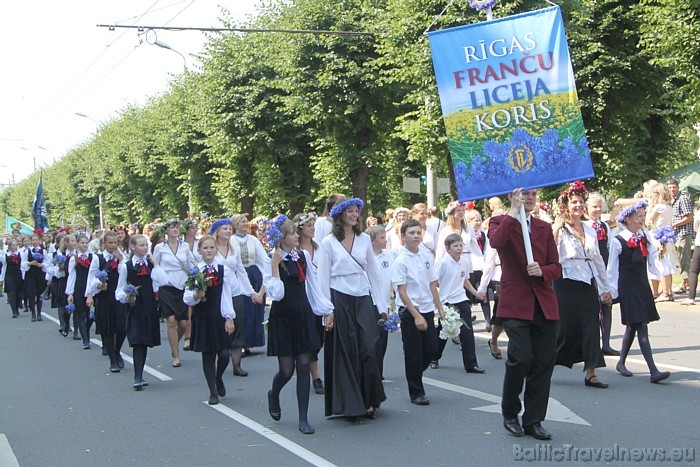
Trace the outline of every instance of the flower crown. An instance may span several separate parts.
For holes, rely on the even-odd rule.
[[[189,229],[190,227],[195,226],[195,228],[198,224],[198,219],[196,218],[189,218],[184,221],[182,225],[185,231]]]
[[[166,222],[162,225],[166,228],[167,228],[174,225],[180,225],[181,221],[177,218],[173,218],[166,220]]]
[[[625,223],[628,217],[632,215],[635,212],[640,209],[647,209],[648,204],[645,200],[641,200],[633,205],[627,207],[620,212],[615,218],[619,225],[620,224]]]
[[[400,213],[403,213],[410,214],[410,210],[404,207],[397,207],[394,212],[393,217],[396,218],[397,218]]]
[[[273,221],[265,221],[266,229],[266,235],[268,246],[272,249],[276,247],[279,242],[284,238],[284,234],[279,230],[280,226],[288,219],[287,215],[282,214],[276,217]]]
[[[317,216],[315,212],[309,212],[304,214],[296,221],[295,226],[296,228],[300,228],[302,227],[307,223],[312,220],[316,220]]]
[[[446,215],[450,215],[454,212],[456,208],[462,205],[463,205],[463,203],[457,200],[449,203],[447,207],[445,208],[444,213]]]
[[[469,0],[469,5],[474,9],[478,11],[486,9],[494,6],[495,5],[497,0]]]
[[[213,235],[217,229],[225,225],[231,225],[232,227],[233,223],[232,220],[228,218],[224,218],[216,221],[212,223],[208,234]]]
[[[360,198],[352,198],[350,199],[346,199],[334,205],[330,212],[330,217],[334,218],[342,214],[345,210],[354,205],[358,206],[359,211],[362,211],[364,204],[363,200]]]
[[[585,186],[581,180],[576,180],[570,184],[568,188],[562,192],[561,197],[562,199],[566,198],[567,200],[574,195],[578,195],[582,197],[585,201],[588,197],[588,191]]]

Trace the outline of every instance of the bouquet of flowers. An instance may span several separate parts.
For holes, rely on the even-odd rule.
[[[459,336],[461,326],[466,324],[461,318],[459,313],[453,307],[445,307],[445,317],[441,319],[442,328],[439,337],[444,340],[450,339]]]
[[[188,276],[185,283],[185,288],[192,290],[201,290],[204,292],[206,292],[208,286],[211,285],[202,272],[196,267],[192,267],[187,270],[187,274]],[[202,302],[206,301],[206,295],[201,298]]]
[[[126,288],[127,298],[128,299],[132,298],[133,296],[134,300],[139,295],[138,290],[141,286],[135,286],[131,284],[127,284]],[[133,307],[135,306],[135,301],[128,300],[130,306]]]
[[[34,253],[32,253],[32,260],[39,262],[43,262],[44,256],[42,253],[36,252]]]
[[[54,258],[54,264],[57,265],[60,271],[65,271],[67,261],[67,257],[63,255],[59,254],[57,254]]]
[[[75,312],[76,308],[75,304],[69,304],[65,306],[65,311],[69,313]]]
[[[95,318],[95,311],[94,307],[91,307],[89,310],[89,318],[92,320],[96,319]]]
[[[388,313],[383,313],[380,318],[377,322],[378,325],[383,327],[383,329],[389,332],[395,332],[399,330],[400,318],[396,312],[392,312]]]
[[[671,226],[664,226],[657,229],[654,233],[654,238],[663,246],[670,243],[673,244],[678,240],[673,229]],[[658,255],[659,259],[663,259],[664,251],[660,251]]]
[[[95,274],[96,279],[100,280],[102,284],[106,284],[106,283],[108,279],[108,274],[106,271],[100,270]]]

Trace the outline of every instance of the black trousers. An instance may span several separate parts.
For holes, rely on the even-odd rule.
[[[401,333],[403,345],[405,365],[405,370],[409,393],[411,400],[421,396],[425,396],[425,392],[422,381],[423,372],[427,369],[435,353],[437,345],[437,331],[434,325],[434,312],[425,313],[421,314],[426,321],[428,326],[426,331],[420,331],[416,328],[414,319],[409,311],[402,308],[398,311],[401,318]]]
[[[557,321],[545,320],[540,304],[536,300],[533,321],[509,318],[503,318],[504,327],[509,339],[507,357],[503,386],[502,413],[504,417],[513,418],[517,417],[522,407],[519,396],[523,388],[523,384],[526,383],[524,398],[525,411],[522,418],[522,426],[529,426],[545,419],[550,391],[551,379],[557,355],[557,334],[556,329]]]
[[[478,365],[476,356],[475,343],[473,328],[471,317],[471,304],[468,300],[453,305],[459,310],[460,316],[464,323],[460,328],[460,332],[459,336],[460,340],[463,363],[465,370],[471,370]],[[436,352],[432,360],[439,361],[442,357],[447,340],[439,338],[439,333],[442,329],[442,324],[440,323],[437,329],[438,341],[436,348]]]

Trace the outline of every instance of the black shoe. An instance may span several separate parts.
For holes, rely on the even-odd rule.
[[[148,387],[149,385],[148,381],[142,380],[142,383],[143,387]]]
[[[183,351],[190,351],[191,349],[190,345],[191,339],[189,338],[185,338],[184,340]]]
[[[632,377],[633,373],[628,370],[625,366],[625,365],[618,362],[616,366],[616,369],[622,376],[627,377]]]
[[[543,428],[539,422],[525,427],[524,428],[524,434],[531,436],[539,440],[552,440],[552,435],[548,431]]]
[[[40,313],[39,315],[38,313],[37,317],[37,321],[43,321],[43,319]]]
[[[88,343],[89,344],[84,344],[83,347],[84,350],[90,350],[91,348],[90,344]]]
[[[585,386],[589,387],[602,388],[608,388],[609,386],[608,384],[601,381],[596,377],[598,376],[594,375],[589,378],[584,378]],[[599,380],[597,382],[590,381],[595,377]]]
[[[82,340],[82,338],[80,336],[76,335],[74,335],[73,338],[73,340]]]
[[[121,370],[117,363],[112,363],[110,367],[110,371],[113,373],[119,373]]]
[[[248,372],[247,371],[242,369],[243,368],[234,368],[233,370],[233,374],[236,376],[244,377],[248,376]]]
[[[429,366],[430,366],[431,369],[439,369],[440,366],[438,361],[431,361]]]
[[[61,334],[63,337],[67,337],[68,333],[68,331],[67,333],[64,329],[62,332],[61,330]]]
[[[299,425],[299,431],[300,431],[304,434],[310,435],[315,433],[315,429],[306,422],[300,422]]]
[[[502,359],[502,355],[500,349],[498,352],[494,353],[492,349],[492,341],[490,338],[488,341],[489,351],[492,357],[499,360]]]
[[[411,400],[411,403],[416,404],[414,405],[426,406],[430,404],[430,401],[424,396],[419,396]]]
[[[476,366],[474,367],[465,371],[468,373],[483,374],[487,371],[478,366]]]
[[[116,358],[117,360],[117,365],[118,365],[120,369],[124,369],[125,365],[123,358],[118,354]]]
[[[517,417],[512,418],[504,417],[503,420],[503,425],[506,430],[507,431],[514,436],[519,437],[525,436],[523,430]]]
[[[133,389],[136,391],[141,391],[143,387],[143,382],[134,382],[133,385]]]
[[[278,422],[281,418],[281,409],[279,406],[279,401],[277,401],[277,406],[274,410],[272,406],[273,400],[273,395],[272,390],[268,390],[268,407],[269,413],[272,419]]]
[[[226,391],[224,383],[222,379],[216,381],[216,385],[217,393],[219,397],[225,397],[226,395]]]
[[[14,314],[13,313],[12,318],[18,318],[19,314]]]
[[[670,377],[671,373],[667,371],[663,372],[660,372],[654,375],[650,375],[650,382],[653,383],[658,383]]]
[[[611,348],[609,349],[603,349],[602,351],[604,355],[611,356],[619,356],[620,354],[621,353],[617,350]]]
[[[36,322],[37,320],[35,314],[33,314],[32,313],[31,322]]]
[[[324,394],[325,390],[323,385],[323,381],[319,378],[316,379],[312,381],[313,385],[314,391],[317,394]]]
[[[104,356],[108,356],[108,352],[107,352],[106,348],[102,347],[101,351],[101,355]]]
[[[209,405],[215,405],[219,404],[219,399],[218,395],[214,394],[213,394],[211,395],[210,396],[208,402]]]

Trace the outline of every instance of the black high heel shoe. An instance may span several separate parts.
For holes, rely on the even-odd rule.
[[[277,412],[273,411],[272,404],[273,395],[272,390],[268,390],[268,407],[269,413],[272,419],[278,422],[281,418],[281,408],[279,408],[279,400],[278,403]]]

